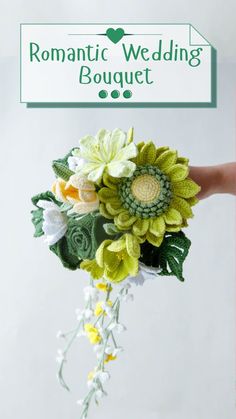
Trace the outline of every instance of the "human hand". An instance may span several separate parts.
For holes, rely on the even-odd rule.
[[[229,194],[236,195],[236,162],[233,162],[215,166],[201,167],[190,167],[190,176],[195,182],[201,186],[201,190],[198,196],[199,199],[203,199],[208,197],[214,194],[223,193]]]

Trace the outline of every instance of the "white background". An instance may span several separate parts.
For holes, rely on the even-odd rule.
[[[88,346],[83,344],[74,348],[66,372],[66,377],[73,390],[69,395],[57,385],[55,356],[59,343],[55,337],[57,330],[70,328],[75,322],[74,309],[82,304],[82,289],[87,282],[87,275],[79,271],[75,273],[64,270],[55,256],[49,252],[42,239],[32,239],[33,229],[30,220],[30,196],[49,188],[53,180],[50,161],[65,154],[86,133],[93,134],[101,127],[113,128],[117,126],[127,130],[130,125],[135,126],[136,140],[153,138],[158,144],[168,144],[190,158],[193,165],[215,164],[235,159],[235,15],[235,1],[212,0],[195,2],[186,0],[176,2],[136,1],[113,3],[109,1],[47,1],[35,2],[21,0],[1,3],[1,63],[0,80],[1,166],[1,271],[0,294],[0,419],[78,419],[80,410],[74,401],[84,395],[86,375],[93,365],[93,358]],[[112,377],[107,388],[109,395],[98,409],[93,409],[89,419],[235,419],[235,400],[235,200],[229,196],[216,196],[200,203],[195,210],[196,216],[187,232],[193,242],[185,270],[187,281],[183,284],[174,279],[162,278],[134,290],[135,302],[124,307],[122,319],[129,331],[120,338],[126,350],[117,362],[109,365]],[[218,77],[218,109],[137,109],[133,110],[29,109],[19,102],[19,22],[41,22],[132,21],[191,22],[217,47],[219,60]]]

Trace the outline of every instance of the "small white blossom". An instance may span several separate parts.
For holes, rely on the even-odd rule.
[[[83,399],[79,399],[79,401],[78,399],[76,403],[81,406],[83,406],[84,402],[84,400]]]
[[[79,330],[76,336],[79,338],[80,337],[86,336],[86,332],[82,329],[80,330]]]
[[[82,320],[84,316],[84,310],[78,309],[75,310],[76,316],[78,321]]]
[[[109,380],[110,379],[110,375],[109,372],[105,371],[99,371],[95,374],[96,378],[98,378],[99,379],[102,384],[103,384]]]
[[[57,354],[56,360],[59,364],[64,361],[65,361],[65,357],[61,349],[58,349],[57,353],[58,355]]]
[[[93,310],[89,309],[86,309],[84,312],[84,316],[86,320],[87,318],[87,320],[91,318],[93,315]]]
[[[59,330],[56,335],[56,338],[60,339],[58,338],[63,338],[65,336],[61,330]]]
[[[98,389],[95,393],[95,397],[99,399],[103,397],[104,396],[104,392],[100,389]]]
[[[105,353],[109,355],[110,354],[112,354],[113,350],[114,349],[110,346],[107,346],[105,349]]]
[[[86,161],[82,158],[75,156],[69,156],[68,160],[69,169],[75,172],[80,169],[84,165]]]
[[[133,294],[128,294],[128,293],[124,295],[122,295],[120,296],[120,300],[124,301],[125,302],[133,301],[134,299],[134,298]]]
[[[88,286],[84,288],[84,296],[86,301],[90,301],[88,300],[91,299],[94,301],[97,301],[98,299],[99,292],[95,287],[91,286]]]
[[[114,348],[114,349],[112,353],[112,357],[113,355],[114,357],[118,355],[117,354],[123,351],[124,349],[121,347],[118,347]]]
[[[109,330],[113,330],[117,332],[118,333],[120,333],[127,330],[125,326],[123,324],[116,322],[112,322],[108,327]]]

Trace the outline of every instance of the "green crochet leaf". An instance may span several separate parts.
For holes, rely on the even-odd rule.
[[[160,247],[160,266],[162,270],[159,275],[173,275],[177,277],[180,281],[184,281],[183,272],[183,264],[188,254],[189,249],[191,245],[191,241],[187,238],[183,232],[177,233],[171,233],[166,235],[162,244]]]
[[[76,256],[69,251],[68,247],[68,243],[65,237],[63,237],[63,238],[53,245],[49,246],[49,248],[52,252],[58,256],[62,263],[64,267],[71,270],[75,270],[79,268],[80,266],[81,260]]]
[[[51,201],[55,202],[57,205],[61,205],[62,204],[58,201],[57,200],[52,192],[48,191],[37,194],[31,198],[31,200],[34,205],[39,208],[38,205],[38,201],[42,200]]]
[[[64,156],[66,157],[55,159],[57,160],[53,160],[52,165],[52,167],[56,176],[61,178],[66,181],[68,181],[70,177],[70,176],[74,174],[74,172],[69,169],[68,160],[69,157],[73,155],[73,150],[76,148],[72,148],[69,153]]]
[[[39,237],[43,235],[44,233],[42,229],[43,221],[43,209],[39,209],[31,211],[32,217],[32,223],[33,223],[35,228],[34,237]]]
[[[151,267],[161,268],[161,271],[157,274],[170,276],[171,275],[176,276],[180,281],[184,281],[183,274],[183,264],[187,256],[191,243],[191,242],[185,235],[181,230],[180,232],[176,233],[166,233],[163,241],[160,247],[156,247],[151,244],[146,242],[141,245],[141,254],[140,261],[147,266],[153,266]]]
[[[41,200],[51,201],[57,203],[55,204],[60,205],[62,204],[58,202],[55,197],[50,191],[47,191],[36,195],[31,198],[32,203],[37,207],[37,209],[31,211],[32,217],[32,222],[35,228],[34,237],[41,237],[44,233],[42,229],[43,221],[43,209],[38,206],[38,202]]]
[[[66,154],[63,158],[59,158],[53,161],[58,161],[56,162],[61,163],[65,166],[69,167],[68,162],[68,158],[73,155],[73,151],[77,149],[76,148],[72,148],[69,153]]]
[[[52,166],[53,169],[56,176],[66,181],[68,181],[70,177],[75,173],[69,169],[66,165],[58,161],[53,161]]]

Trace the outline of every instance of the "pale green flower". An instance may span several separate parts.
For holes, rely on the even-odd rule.
[[[137,156],[137,149],[133,141],[133,129],[129,130],[128,135],[119,129],[116,129],[111,132],[101,128],[95,137],[91,136],[84,136],[79,142],[79,149],[74,152],[74,155],[82,159],[84,165],[79,165],[78,172],[82,174],[87,175],[88,179],[94,182],[99,182],[105,172],[111,176],[120,178],[123,177],[131,177],[136,167],[135,163],[134,163],[129,160]]]

